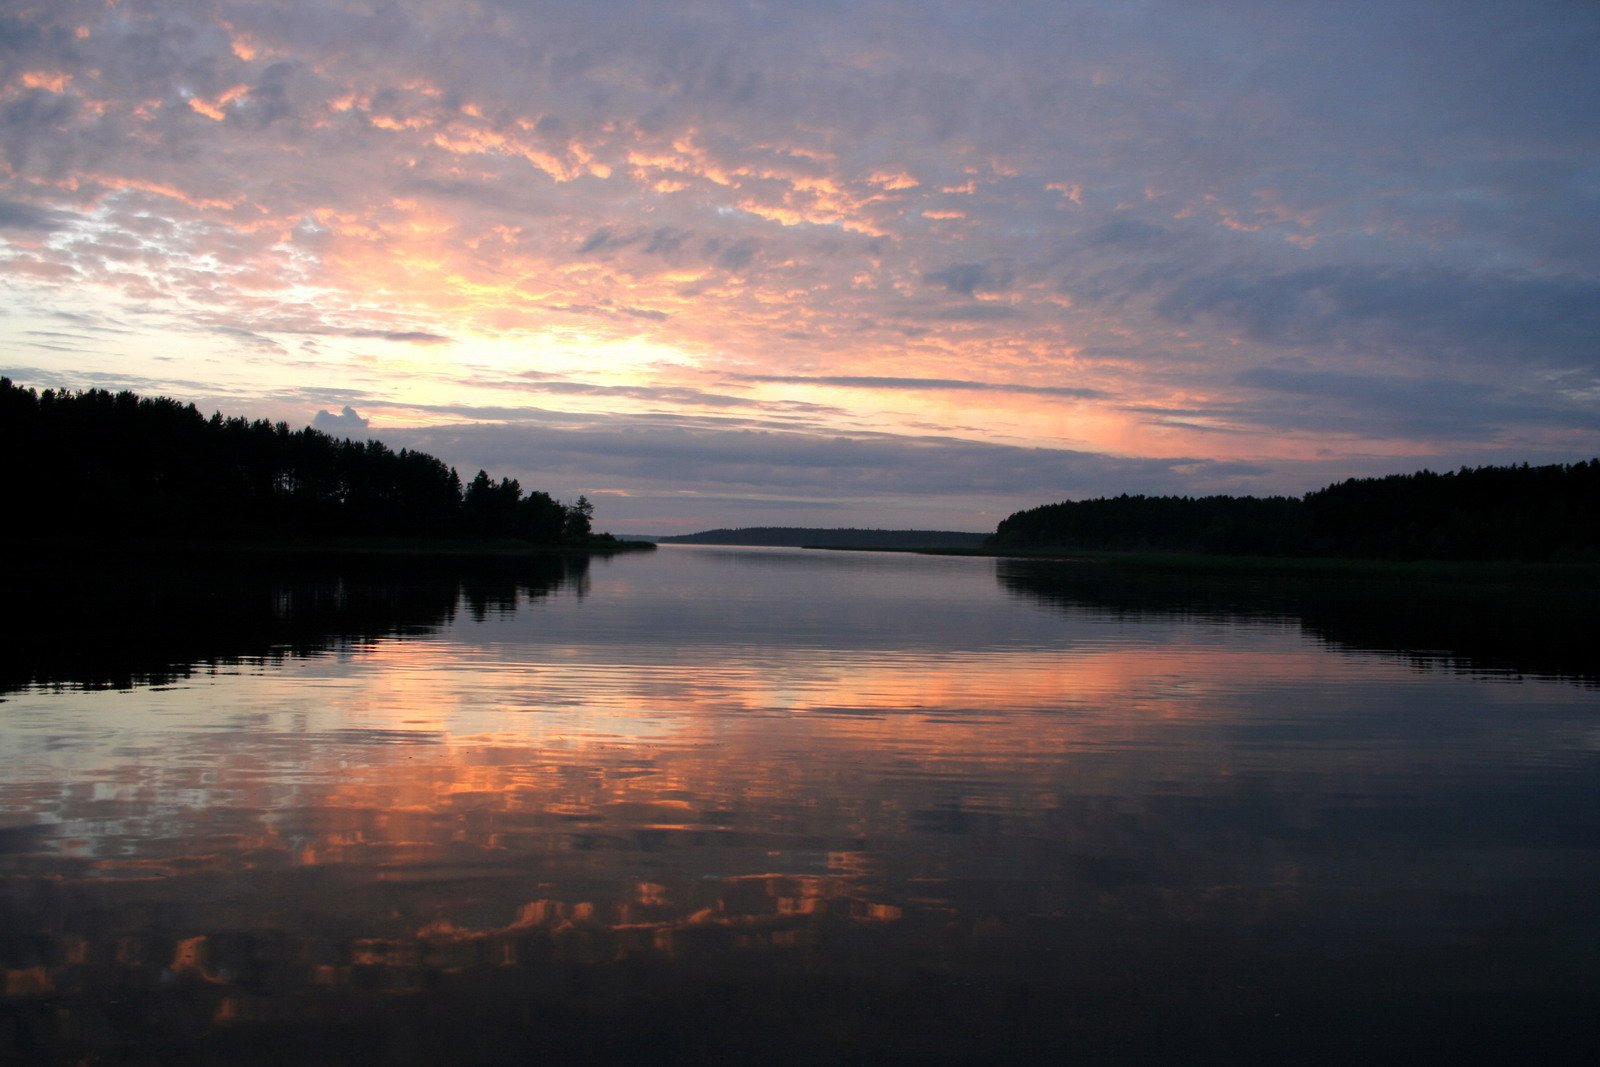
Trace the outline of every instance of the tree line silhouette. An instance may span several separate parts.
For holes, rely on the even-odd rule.
[[[70,536],[252,538],[378,537],[515,539],[542,544],[590,544],[593,507],[584,496],[567,506],[541,491],[525,492],[515,479],[493,479],[481,469],[464,487],[455,470],[428,453],[332,437],[311,427],[294,430],[286,423],[202,414],[194,407],[165,397],[143,398],[131,392],[32,390],[0,377],[0,443],[10,461],[10,537]]]
[[[1562,561],[1600,561],[1600,458],[1571,464],[1467,467],[1450,473],[1429,471],[1341,481],[1299,497],[1191,497],[1127,495],[1051,504],[1017,512],[1001,522],[986,546],[1001,549],[1068,548],[1387,559]]]

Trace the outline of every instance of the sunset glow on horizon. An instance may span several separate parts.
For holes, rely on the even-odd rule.
[[[1600,13],[1571,5],[1038,3],[694,4],[335,0],[269,5],[238,0],[69,0],[11,4],[0,15],[0,371],[25,387],[124,389],[433,452],[467,476],[480,467],[566,499],[590,494],[602,529],[663,534],[745,524],[989,530],[1012,510],[1068,498],[1131,493],[1299,493],[1345,477],[1485,463],[1574,461],[1600,454],[1600,84]]]

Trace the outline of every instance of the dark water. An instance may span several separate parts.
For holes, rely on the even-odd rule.
[[[1586,1059],[1600,1033],[1600,670],[1585,596],[1319,584],[1114,583],[1057,565],[797,551],[675,548],[590,564],[350,566],[154,563],[17,570],[6,601],[23,632],[0,659],[0,1063],[1030,1062],[1048,1056],[1102,1062]]]

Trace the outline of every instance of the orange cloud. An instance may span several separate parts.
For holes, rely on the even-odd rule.
[[[42,89],[54,93],[65,93],[72,82],[72,76],[63,72],[47,71],[29,71],[18,75],[18,81],[26,89]]]
[[[249,87],[241,84],[232,87],[208,101],[198,96],[190,97],[187,102],[191,109],[215,121],[224,121],[226,117],[225,107],[230,103],[247,95]]]

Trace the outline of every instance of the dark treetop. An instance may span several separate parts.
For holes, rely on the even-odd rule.
[[[514,539],[543,544],[589,544],[592,507],[584,497],[568,507],[539,491],[524,493],[515,479],[494,480],[481,470],[464,488],[455,471],[430,454],[332,437],[314,429],[291,430],[286,423],[202,415],[192,404],[101,390],[34,392],[0,377],[0,446],[8,459],[9,537],[216,538],[299,538],[360,537]]]

